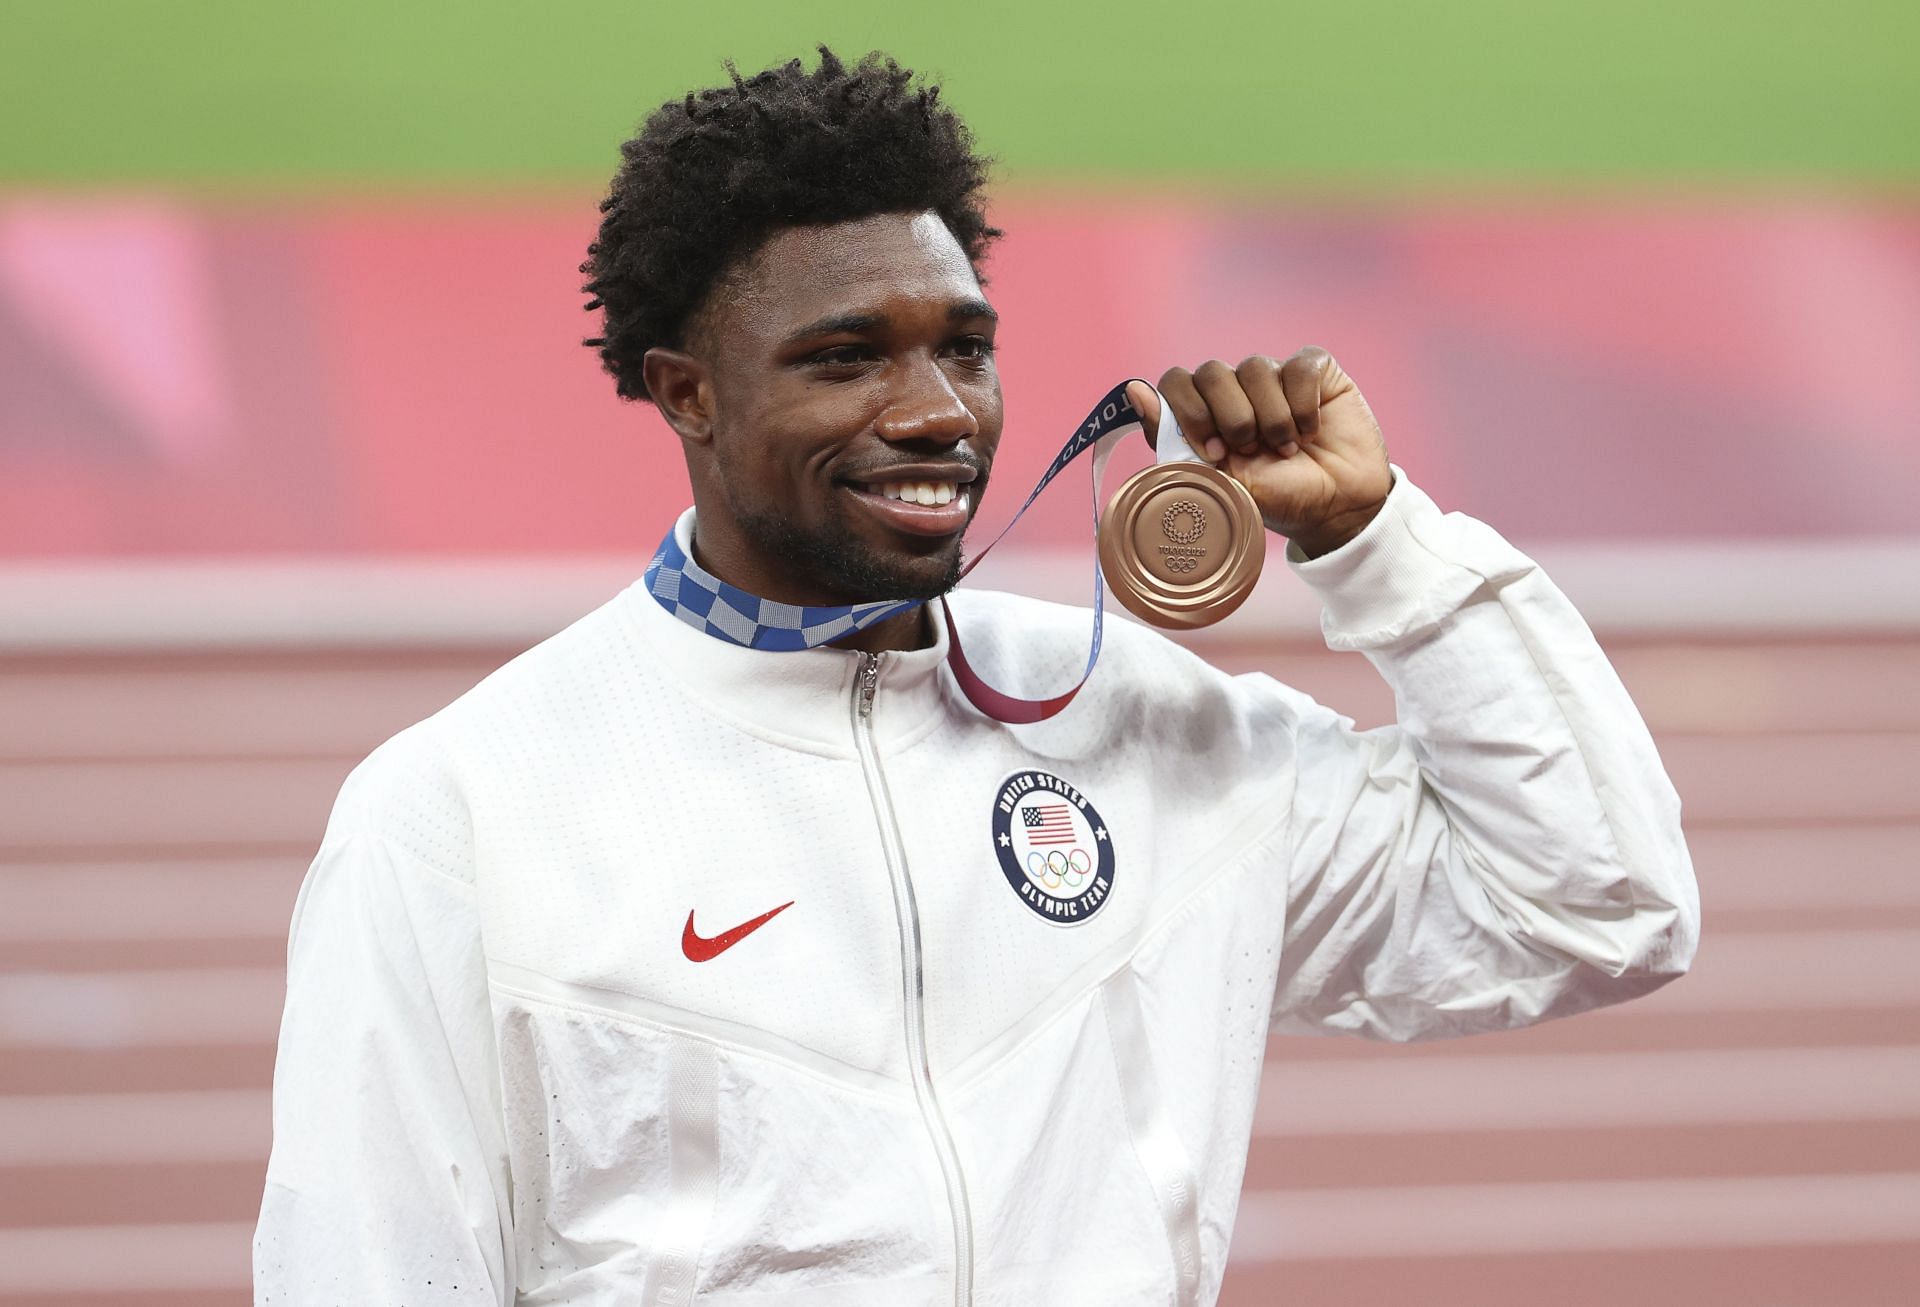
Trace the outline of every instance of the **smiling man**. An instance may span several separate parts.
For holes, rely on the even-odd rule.
[[[1268,1033],[1350,1034],[1401,1040],[1511,1028],[1643,995],[1686,970],[1699,910],[1673,792],[1636,711],[1579,617],[1533,563],[1480,523],[1441,511],[1387,461],[1379,428],[1351,378],[1321,349],[1171,370],[1131,399],[1154,426],[1162,394],[1205,457],[1242,483],[1323,605],[1330,644],[1364,652],[1396,691],[1400,724],[1369,733],[1266,676],[1227,677],[1143,628],[1111,623],[1093,676],[1065,712],[1021,725],[975,706],[955,650],[1014,694],[1056,692],[1084,670],[1090,614],[1005,595],[952,589],[1002,434],[979,159],[938,94],[878,57],[848,67],[827,53],[665,105],[626,146],[584,273],[606,328],[593,342],[623,396],[653,401],[679,438],[695,496],[638,584],[377,750],[346,783],[296,909],[256,1271],[259,1303],[984,1305],[1209,1304],[1219,1294]]]

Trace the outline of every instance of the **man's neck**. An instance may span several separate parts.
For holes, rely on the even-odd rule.
[[[871,654],[889,651],[908,651],[926,648],[933,644],[935,638],[927,602],[910,610],[886,619],[844,638],[830,642],[828,647]]]
[[[829,642],[826,647],[865,653],[914,650],[928,647],[934,643],[934,632],[925,602],[912,609],[885,619],[841,639]],[[709,575],[763,597],[780,597],[766,594],[752,585],[742,585],[721,569],[739,571],[723,563],[718,568],[702,544],[696,529],[691,551],[694,562]],[[819,603],[818,599],[782,599],[782,602]]]

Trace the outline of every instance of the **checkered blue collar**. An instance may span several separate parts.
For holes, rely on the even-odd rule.
[[[692,516],[689,512],[669,530],[643,576],[643,584],[664,609],[696,629],[728,643],[759,650],[781,652],[808,649],[827,644],[919,606],[923,600],[879,601],[837,606],[800,606],[764,599],[719,580],[700,566],[690,553]],[[689,531],[686,542],[680,538],[683,527]]]

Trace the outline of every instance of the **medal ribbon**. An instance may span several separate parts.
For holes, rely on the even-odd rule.
[[[670,613],[712,636],[737,645],[769,651],[795,651],[827,644],[918,606],[925,600],[876,601],[852,605],[800,606],[763,599],[713,577],[683,550],[671,528],[642,577],[645,588]],[[1097,541],[1101,513],[1100,490],[1106,465],[1120,438],[1143,423],[1125,393],[1130,380],[1114,386],[1098,402],[1055,457],[1008,524],[965,565],[964,578],[1013,527],[1048,485],[1073,462],[1092,449],[1093,529]],[[957,627],[943,596],[940,601],[948,624],[951,669],[965,696],[986,715],[1007,723],[1032,723],[1052,717],[1068,705],[1090,677],[1100,653],[1104,622],[1104,580],[1096,552],[1094,568],[1093,628],[1087,660],[1079,680],[1064,693],[1038,701],[1008,696],[985,683],[966,660]],[[1156,449],[1159,462],[1195,458],[1163,400]]]

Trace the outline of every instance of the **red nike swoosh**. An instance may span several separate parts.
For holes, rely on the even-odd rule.
[[[693,910],[689,912],[681,940],[683,952],[691,962],[703,962],[714,958],[794,904],[790,901],[763,914],[710,938],[703,938],[695,931]]]

